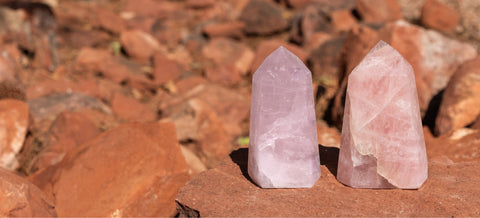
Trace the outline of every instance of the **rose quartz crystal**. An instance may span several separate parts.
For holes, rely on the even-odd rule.
[[[316,127],[313,94],[311,73],[300,59],[283,47],[281,47],[268,56],[253,76],[250,128],[250,142],[248,164],[248,173],[252,180],[262,188],[305,188],[312,187],[320,176],[320,167]]]
[[[356,188],[390,188],[417,189],[423,184],[428,175],[426,151],[413,70],[410,64],[393,48],[381,40],[367,55],[357,67],[353,70],[348,79],[342,134],[342,139],[337,174],[337,179],[344,184]]]

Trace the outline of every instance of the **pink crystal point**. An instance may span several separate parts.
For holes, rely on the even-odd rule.
[[[344,184],[356,188],[390,188],[417,189],[423,184],[428,175],[427,157],[413,70],[410,64],[393,48],[381,40],[367,55],[357,67],[353,70],[348,79],[342,134],[342,139],[337,174],[337,179]]]
[[[253,76],[252,89],[252,97],[250,127],[250,140],[248,164],[248,172],[253,181],[262,188],[305,188],[312,187],[320,176],[320,166],[317,137],[313,94],[311,73],[300,59],[283,47],[281,47],[268,56]]]

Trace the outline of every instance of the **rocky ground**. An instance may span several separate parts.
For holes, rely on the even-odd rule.
[[[193,215],[227,216],[244,215],[391,216],[480,216],[477,199],[480,161],[480,29],[480,2],[473,0],[458,1],[448,0],[337,0],[109,0],[0,0],[0,169],[0,216],[160,216]],[[418,192],[398,190],[385,191],[355,190],[343,186],[335,180],[335,157],[338,153],[347,75],[379,40],[384,40],[398,50],[414,67],[431,172],[429,180]],[[248,142],[251,76],[267,55],[281,45],[293,52],[311,69],[313,75],[319,143],[321,147],[322,177],[313,190],[284,190],[277,193],[263,191],[250,182],[244,172],[245,152]],[[320,204],[323,195],[332,207],[315,207],[314,201]],[[358,203],[363,199],[371,199],[373,203]]]

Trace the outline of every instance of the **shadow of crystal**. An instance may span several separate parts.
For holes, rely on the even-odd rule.
[[[319,148],[320,164],[323,165],[336,177],[337,173],[338,162],[339,154],[339,148],[333,147],[329,147],[319,144],[318,146]]]
[[[333,147],[329,147],[319,144],[318,146],[319,148],[320,164],[325,166],[335,177],[337,173],[338,160],[339,154],[339,148]],[[244,177],[253,184],[257,186],[253,181],[248,174],[248,148],[240,148],[230,153],[230,157],[234,163],[238,165]]]

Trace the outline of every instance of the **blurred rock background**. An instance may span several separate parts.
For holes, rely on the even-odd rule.
[[[480,1],[474,0],[336,0],[81,0],[0,0],[0,162],[2,182],[0,186],[0,216],[176,216],[175,197],[179,188],[194,176],[217,165],[235,149],[248,147],[248,137],[251,81],[252,75],[265,57],[282,44],[307,64],[313,75],[318,127],[319,144],[339,148],[345,89],[348,75],[378,40],[384,40],[398,50],[414,67],[429,157],[444,156],[455,162],[480,161],[480,57]]]

